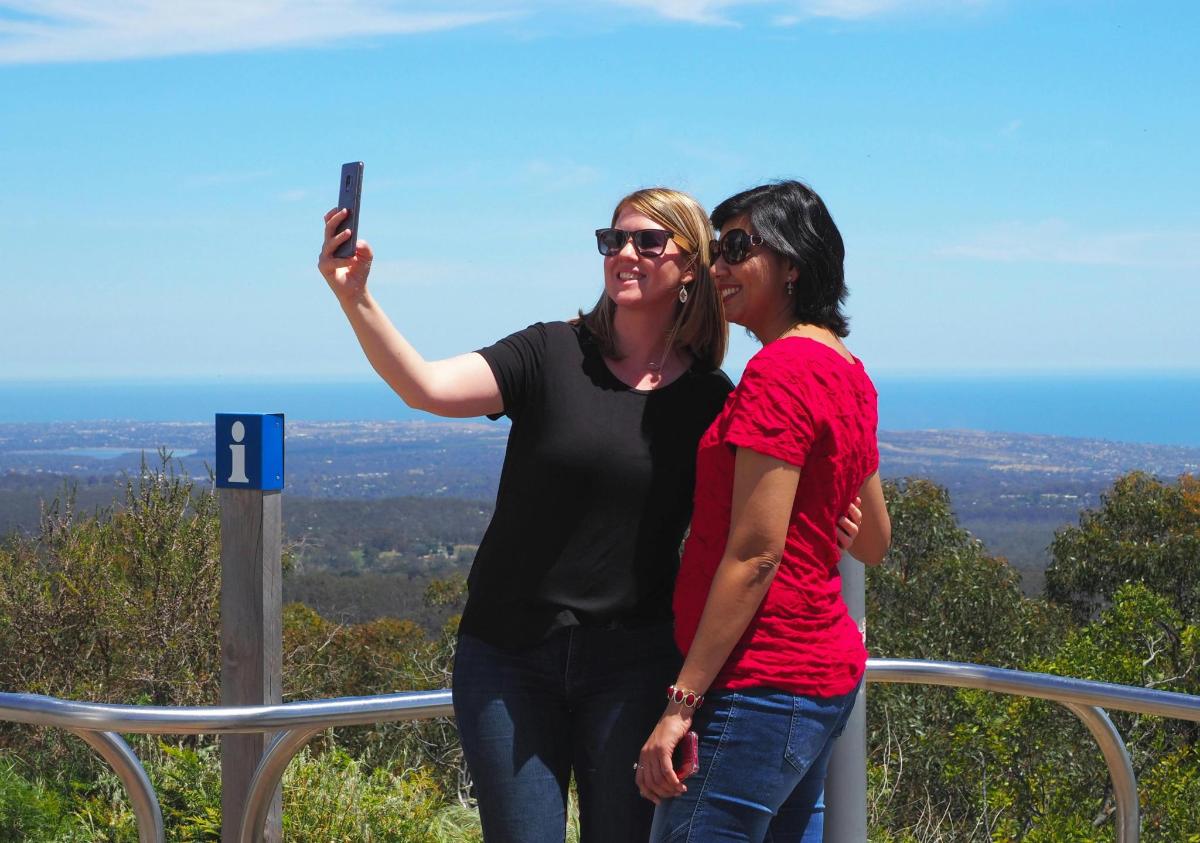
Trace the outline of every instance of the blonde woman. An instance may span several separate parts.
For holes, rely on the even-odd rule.
[[[400,335],[366,288],[373,250],[359,239],[353,257],[341,260],[332,254],[353,232],[334,233],[347,211],[328,212],[319,266],[374,369],[409,406],[447,417],[508,416],[512,424],[493,517],[473,563],[454,670],[454,711],[488,843],[562,843],[571,773],[577,781],[583,841],[590,843],[646,840],[653,806],[640,798],[628,769],[661,710],[661,691],[678,673],[681,658],[673,640],[671,602],[681,540],[690,517],[696,450],[700,436],[720,410],[732,386],[720,369],[728,331],[709,269],[710,222],[696,200],[676,190],[653,188],[634,192],[617,203],[610,225],[595,231],[603,261],[603,290],[595,307],[571,321],[536,323],[482,350],[428,362]]]

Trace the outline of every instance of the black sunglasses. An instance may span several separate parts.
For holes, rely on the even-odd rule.
[[[749,256],[751,247],[761,245],[765,242],[762,236],[748,233],[740,228],[734,228],[722,234],[719,240],[710,240],[710,262],[715,265],[718,257],[723,257],[728,265],[736,265],[746,260]]]
[[[615,228],[602,228],[595,231],[599,253],[607,257],[614,256],[620,252],[631,238],[638,256],[662,256],[667,244],[674,236],[672,232],[662,229],[645,229],[631,232]]]

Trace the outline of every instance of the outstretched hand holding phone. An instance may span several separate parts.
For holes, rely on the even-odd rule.
[[[362,161],[344,163],[340,174],[338,206],[325,215],[325,238],[317,267],[341,302],[359,299],[364,293],[372,256],[369,245],[358,238],[364,166]]]
[[[357,240],[352,254],[345,258],[336,256],[335,251],[357,234],[351,227],[338,231],[340,225],[350,212],[347,208],[333,208],[324,215],[325,224],[324,239],[318,262],[318,269],[340,302],[348,302],[361,297],[365,291],[373,254],[369,244],[364,240]]]
[[[357,239],[361,190],[362,162],[352,162],[343,166],[338,205],[324,215],[324,238],[318,261],[318,269],[335,295],[369,362],[386,383],[411,407],[447,417],[460,418],[503,412],[504,405],[495,376],[482,356],[474,352],[428,362],[396,329],[366,288],[374,252],[365,240]]]

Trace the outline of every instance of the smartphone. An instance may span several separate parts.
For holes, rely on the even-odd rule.
[[[688,731],[676,746],[672,760],[673,769],[677,778],[682,781],[699,771],[698,750],[698,734],[693,731]]]
[[[336,248],[332,255],[339,258],[349,258],[354,255],[359,233],[361,194],[364,165],[362,161],[345,163],[342,167],[339,193],[338,208],[346,208],[349,212],[337,227],[335,234],[339,233],[348,228],[352,230],[351,236]]]

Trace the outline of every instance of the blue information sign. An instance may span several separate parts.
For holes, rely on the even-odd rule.
[[[279,490],[283,488],[284,466],[284,414],[217,413],[216,418],[216,486],[220,488],[234,488],[264,490]]]

